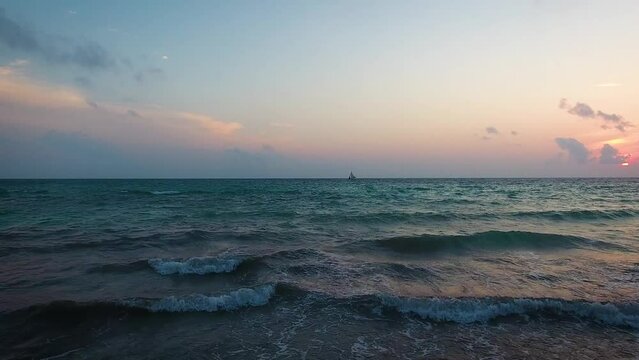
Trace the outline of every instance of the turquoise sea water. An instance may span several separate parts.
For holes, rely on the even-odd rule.
[[[0,355],[4,358],[64,356],[72,358],[105,358],[117,355],[138,358],[396,358],[634,358],[639,352],[639,179],[356,179],[354,180],[0,180]]]

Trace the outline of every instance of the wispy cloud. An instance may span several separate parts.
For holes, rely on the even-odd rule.
[[[488,134],[493,135],[498,135],[499,133],[499,132],[496,128],[492,126],[489,126],[485,128],[485,132]]]
[[[230,135],[234,133],[242,128],[242,124],[235,122],[226,122],[220,121],[211,117],[207,115],[185,112],[181,112],[183,113],[178,113],[178,116],[184,119],[193,121],[199,124],[204,128],[216,134],[223,135]]]
[[[619,122],[623,120],[623,116],[622,118],[620,115],[614,114],[608,114],[601,111],[598,111],[597,114],[599,117],[607,121],[614,122]]]
[[[89,98],[83,93],[77,89],[66,87],[62,87],[36,82],[21,74],[11,72],[5,75],[0,75],[0,103],[13,103],[29,108],[42,108],[65,109],[71,113],[79,111],[88,111],[106,116],[112,117],[145,119],[148,126],[163,126],[180,129],[181,132],[192,134],[210,134],[216,136],[230,136],[242,128],[241,123],[221,121],[205,114],[171,110],[143,104],[139,104],[134,107],[121,105],[105,102],[97,103]]]
[[[0,76],[7,76],[16,75],[22,72],[22,69],[29,64],[28,60],[22,59],[18,59],[8,63],[10,64],[0,66]]]
[[[499,135],[500,133],[497,128],[496,128],[493,126],[488,126],[484,128],[484,132],[482,136],[481,134],[481,139],[485,141],[491,140],[494,137]]]
[[[9,103],[16,103],[36,107],[59,108],[78,108],[87,107],[87,103],[83,94],[74,89],[46,84],[37,83],[15,72],[15,67],[6,67],[10,69],[5,72],[0,70],[0,102]]]
[[[571,160],[575,161],[579,163],[585,163],[589,160],[590,152],[584,145],[584,144],[573,138],[556,138],[555,142],[560,148],[568,153]]]
[[[623,84],[617,83],[601,83],[594,85],[597,87],[618,87],[623,86]]]
[[[577,103],[576,105],[568,110],[569,113],[580,117],[587,118],[593,118],[595,117],[595,113],[593,109],[588,105],[584,103]]]
[[[609,123],[613,127],[622,132],[625,132],[627,127],[634,127],[631,123],[625,120],[621,115],[615,114],[611,114],[605,113],[601,111],[597,111],[597,116],[607,122],[608,124],[605,124],[601,127],[605,128],[609,128]]]
[[[47,62],[61,64],[73,64],[91,70],[112,68],[115,63],[110,53],[100,45],[94,42],[87,42],[72,44],[67,41],[63,42],[55,41],[43,41],[38,37],[36,33],[7,17],[3,8],[0,8],[0,43],[11,49],[40,56]]]
[[[89,40],[80,40],[58,36],[54,34],[45,34],[39,33],[24,25],[19,23],[8,17],[4,9],[0,7],[0,50],[7,49],[19,55],[39,60],[51,65],[70,66],[76,69],[90,72],[111,71],[116,74],[122,73],[139,83],[143,83],[152,78],[161,78],[164,72],[161,68],[156,66],[142,65],[134,66],[131,60],[125,56],[117,56],[97,42]],[[87,88],[89,83],[94,83],[86,76],[79,76],[75,78],[77,83]],[[69,11],[68,16],[75,15],[75,12]],[[164,60],[169,59],[165,55]]]
[[[6,17],[4,8],[0,8],[0,42],[4,43],[8,47],[14,49],[26,51],[35,51],[40,47],[33,33],[12,20]]]
[[[576,116],[584,118],[595,118],[595,112],[588,104],[577,102],[574,106],[570,106],[566,98],[562,98],[559,104],[559,108],[565,110],[569,113]]]
[[[630,122],[626,120],[620,115],[612,113],[607,113],[600,110],[595,111],[592,107],[587,104],[578,102],[574,105],[570,105],[566,99],[562,98],[559,104],[559,108],[565,110],[570,114],[586,119],[599,119],[604,121],[602,128],[607,129],[614,128],[624,133],[628,127],[633,127],[634,125]]]
[[[127,114],[130,116],[140,118],[138,117],[142,117],[134,110],[131,109],[127,110]]]

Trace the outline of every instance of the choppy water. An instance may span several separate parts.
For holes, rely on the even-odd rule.
[[[411,180],[134,180],[0,181],[0,357],[34,357],[103,358],[117,356],[145,358],[545,358],[635,358],[639,352],[639,179]]]

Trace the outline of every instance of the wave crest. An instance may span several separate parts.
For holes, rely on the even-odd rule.
[[[478,322],[485,322],[496,318],[514,315],[531,315],[544,313],[556,315],[567,315],[582,318],[609,325],[639,328],[639,308],[638,304],[624,305],[616,305],[609,303],[586,302],[551,299],[479,299],[473,298],[465,299],[433,298],[421,299],[403,298],[392,296],[382,295],[378,297],[383,305],[394,309],[402,313],[412,313],[428,320],[460,323],[464,324]]]
[[[172,296],[157,300],[141,300],[125,301],[124,304],[135,308],[141,307],[152,312],[207,312],[228,311],[235,310],[240,308],[266,305],[275,293],[275,285],[264,285],[254,288],[242,288],[223,295],[211,296],[196,294],[180,297]]]
[[[156,272],[162,275],[181,274],[181,275],[190,274],[196,274],[201,275],[213,273],[227,273],[235,271],[242,262],[241,259],[230,258],[224,259],[212,257],[195,257],[184,260],[175,260],[153,259],[149,260],[148,263]]]

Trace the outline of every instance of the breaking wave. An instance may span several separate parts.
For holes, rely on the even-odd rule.
[[[156,272],[162,275],[181,274],[196,274],[201,275],[213,273],[226,273],[233,272],[242,263],[243,259],[229,258],[203,257],[194,257],[184,260],[175,260],[153,259],[149,260],[148,263]]]
[[[51,319],[57,322],[71,323],[76,322],[89,321],[99,318],[121,317],[126,314],[142,314],[166,312],[207,312],[230,311],[242,308],[266,305],[275,293],[276,285],[263,285],[252,288],[242,288],[225,294],[215,295],[194,294],[185,296],[170,296],[165,298],[153,299],[139,298],[110,301],[101,301],[79,302],[66,300],[56,301],[45,304],[35,305],[5,314],[8,319],[31,319],[38,318]]]
[[[262,285],[250,288],[242,288],[221,294],[195,294],[152,299],[146,298],[137,298],[113,301],[78,302],[70,301],[57,301],[13,311],[7,316],[21,319],[39,317],[49,317],[56,321],[63,317],[65,321],[75,319],[79,321],[96,317],[120,317],[125,314],[207,312],[223,312],[267,305],[276,295],[285,301],[295,303],[301,300],[317,309],[327,306],[342,306],[351,310],[372,312],[379,316],[392,316],[393,312],[415,316],[434,322],[447,322],[461,324],[483,323],[513,317],[538,317],[544,321],[553,321],[553,319],[578,319],[606,325],[639,329],[639,304],[634,302],[622,303],[605,303],[580,300],[576,301],[551,298],[502,298],[498,297],[454,298],[441,297],[419,298],[402,297],[391,294],[373,294],[348,297],[337,297],[325,293],[308,290],[291,284],[278,283]]]
[[[229,311],[247,307],[261,306],[266,305],[275,293],[275,285],[264,285],[253,288],[244,288],[233,291],[223,295],[211,296],[200,294],[196,294],[180,297],[172,296],[157,300],[129,300],[122,302],[126,305],[136,308],[143,308],[153,312],[206,312]]]
[[[525,298],[503,299],[479,298],[436,298],[418,299],[381,295],[379,298],[383,306],[391,308],[402,313],[410,313],[432,321],[452,322],[465,324],[467,323],[484,322],[501,317],[517,315],[537,315],[546,314],[560,316],[570,316],[593,321],[609,325],[639,328],[639,306],[635,304],[619,304],[578,301],[570,301],[554,299],[533,299]]]
[[[235,257],[213,256],[194,257],[181,259],[169,259],[157,258],[145,260],[139,260],[127,263],[117,263],[96,265],[88,269],[87,272],[92,273],[129,273],[151,269],[161,275],[201,275],[221,273],[231,273],[241,268],[257,270],[260,266],[269,261],[282,262],[286,263],[291,262],[295,263],[303,259],[323,259],[327,257],[323,253],[308,249],[286,249],[258,255],[236,255]]]

